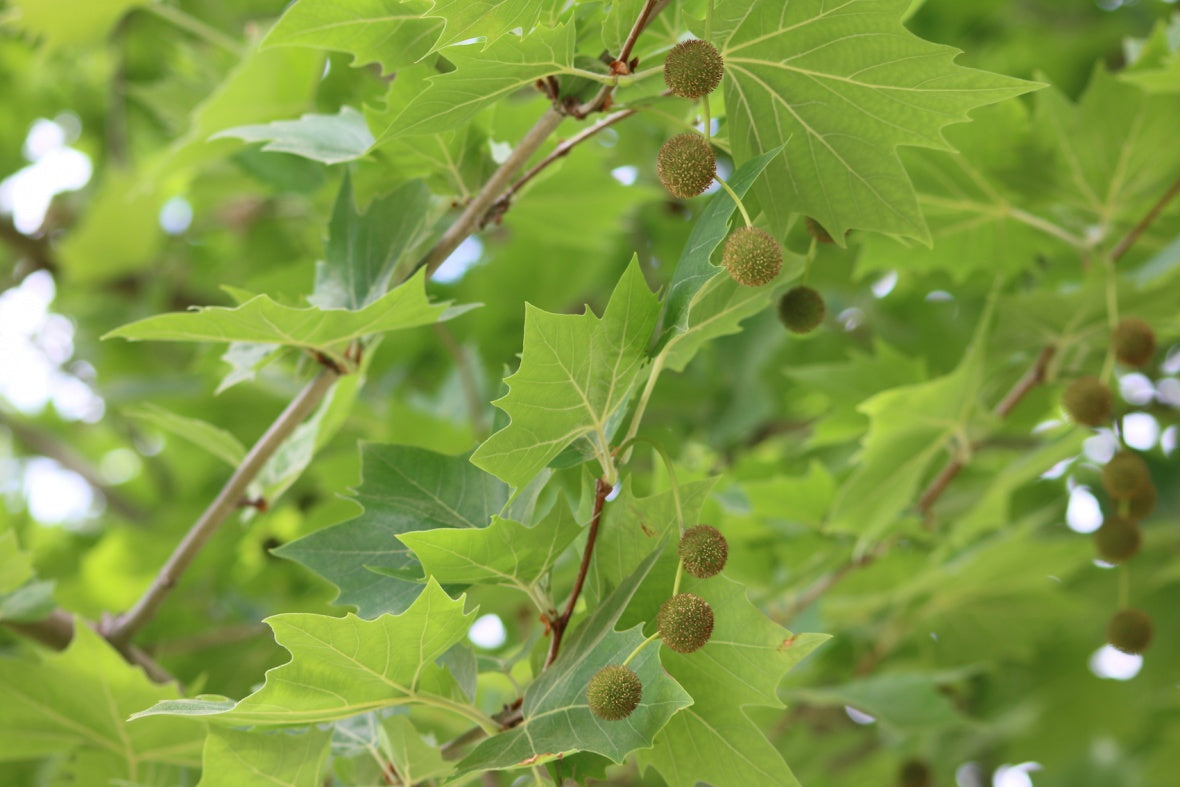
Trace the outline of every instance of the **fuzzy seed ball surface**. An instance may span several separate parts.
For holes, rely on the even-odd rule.
[[[704,40],[694,39],[679,43],[667,54],[664,67],[664,77],[666,85],[673,94],[687,99],[698,99],[712,92],[720,83],[724,69],[723,57],[713,45]]]
[[[1130,366],[1141,367],[1150,361],[1155,351],[1156,339],[1152,327],[1144,321],[1134,318],[1125,318],[1116,327],[1112,336],[1112,344],[1114,348],[1116,357],[1119,361]]]
[[[706,644],[711,636],[714,624],[714,616],[712,608],[703,598],[691,593],[680,593],[666,600],[660,608],[657,618],[661,639],[672,650],[682,653],[691,653]]]
[[[724,266],[735,281],[746,286],[762,286],[773,280],[781,270],[783,262],[782,250],[776,240],[768,233],[758,228],[746,226],[731,233],[725,244],[722,257]]]
[[[824,318],[826,309],[824,300],[821,294],[813,288],[805,286],[796,286],[783,295],[779,302],[778,311],[780,320],[787,329],[794,333],[802,334],[809,333],[821,324]]]
[[[1119,611],[1110,619],[1107,629],[1107,640],[1109,644],[1126,653],[1133,654],[1141,654],[1146,650],[1152,640],[1153,630],[1152,620],[1148,614],[1138,609],[1127,608]]]
[[[687,132],[671,137],[662,145],[657,158],[657,175],[667,191],[675,197],[687,199],[697,196],[707,189],[716,175],[716,161],[712,147],[702,135],[691,132]]]
[[[1094,535],[1094,541],[1099,557],[1108,563],[1119,564],[1133,557],[1139,552],[1142,538],[1139,526],[1132,521],[1116,516],[1105,519]]]
[[[708,578],[716,575],[723,569],[727,560],[728,548],[726,538],[713,526],[701,524],[686,530],[680,541],[678,552],[686,572],[698,578]]]
[[[637,708],[642,698],[643,687],[638,675],[628,667],[621,665],[609,665],[599,670],[590,680],[586,692],[587,701],[592,712],[599,717],[608,721],[616,721],[627,717]]]
[[[1147,518],[1155,509],[1158,499],[1158,493],[1154,485],[1150,483],[1127,500],[1127,518],[1135,522],[1139,522]]]
[[[1076,423],[1093,427],[1101,426],[1110,422],[1113,414],[1113,394],[1106,384],[1094,377],[1087,376],[1079,378],[1069,385],[1064,394],[1063,403],[1070,418]]]
[[[1151,485],[1150,471],[1145,461],[1136,453],[1124,450],[1118,452],[1103,468],[1101,477],[1103,486],[1109,495],[1116,500],[1130,499],[1141,493]]]

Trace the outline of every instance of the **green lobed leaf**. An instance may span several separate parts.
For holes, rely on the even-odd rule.
[[[0,659],[0,744],[0,760],[21,760],[52,755],[88,758],[101,773],[133,782],[152,768],[166,766],[197,767],[204,731],[180,720],[164,719],[149,725],[127,724],[127,719],[133,712],[157,701],[167,701],[180,696],[175,686],[153,684],[140,668],[127,664],[120,655],[84,622],[78,621],[71,644],[61,653],[44,653],[36,660]]]
[[[432,133],[455,128],[467,122],[479,112],[521,88],[532,86],[537,79],[568,69],[573,60],[575,37],[574,24],[567,23],[549,30],[540,30],[523,40],[504,38],[485,49],[472,45],[451,48],[446,53],[456,70],[430,77],[425,89],[385,126],[373,129],[379,144],[394,137]]]
[[[279,344],[323,353],[347,368],[348,363],[341,353],[347,342],[367,336],[415,327],[448,320],[471,309],[473,305],[451,306],[449,302],[430,302],[425,293],[425,271],[421,270],[412,277],[380,298],[357,310],[290,307],[276,302],[266,295],[258,295],[238,307],[202,307],[190,312],[159,315],[134,322],[109,332],[103,338],[124,338],[130,340],[239,342]]]
[[[237,126],[216,133],[210,139],[235,138],[250,142],[264,142],[263,151],[290,153],[328,165],[354,160],[365,155],[374,142],[363,115],[351,107],[344,105],[336,115],[305,114],[294,120],[279,120],[268,123]]]
[[[434,0],[430,15],[444,18],[446,27],[435,48],[446,47],[468,39],[480,38],[486,47],[500,38],[519,28],[525,37],[531,33],[539,21],[556,22],[556,16],[566,5],[563,0]]]
[[[715,627],[709,643],[689,655],[662,649],[665,668],[692,696],[694,705],[675,715],[656,738],[652,750],[639,753],[640,764],[658,770],[668,784],[710,783],[719,787],[738,787],[752,784],[794,786],[799,784],[780,754],[742,709],[752,705],[783,707],[776,693],[783,676],[829,637],[821,634],[792,634],[763,615],[747,598],[742,585],[722,575],[702,581],[686,575],[680,592],[692,592],[704,598],[714,609]]]
[[[929,243],[929,236],[913,187],[897,155],[898,145],[947,148],[940,129],[949,124],[968,120],[969,110],[1019,95],[1035,87],[1034,83],[954,65],[955,49],[930,43],[910,34],[901,24],[911,0],[850,0],[835,5],[821,0],[800,0],[784,3],[719,2],[713,27],[726,63],[725,98],[734,155],[741,162],[786,142],[786,156],[773,162],[756,193],[764,211],[783,227],[790,213],[803,213],[817,219],[839,243],[848,228],[886,232]]]
[[[388,744],[391,763],[404,784],[416,784],[448,775],[454,770],[454,764],[443,760],[438,746],[429,744],[423,739],[409,719],[404,716],[391,716],[380,721]]]
[[[653,737],[677,711],[691,703],[689,697],[661,666],[658,647],[648,646],[627,665],[636,672],[644,685],[641,703],[627,719],[613,722],[601,720],[590,711],[584,694],[590,678],[605,665],[622,663],[644,639],[639,625],[620,633],[613,628],[659,556],[658,549],[594,609],[592,615],[564,642],[559,658],[526,689],[522,708],[524,720],[520,725],[481,742],[459,765],[464,770],[528,767],[575,751],[600,753],[619,763],[630,751],[650,747]]]
[[[444,26],[443,20],[422,15],[430,4],[424,0],[355,0],[346,4],[332,0],[300,0],[290,5],[263,42],[262,47],[285,46],[299,46],[348,52],[353,55],[353,65],[358,66],[371,62],[378,62],[385,73],[391,73],[422,58],[432,50]]]
[[[346,173],[334,208],[325,252],[326,260],[317,264],[315,291],[308,301],[322,308],[360,309],[384,295],[397,266],[407,252],[419,245],[428,234],[431,195],[424,183],[418,180],[407,182],[385,197],[374,200],[365,214],[358,213],[353,201],[351,179]]]
[[[476,613],[463,611],[465,597],[451,599],[434,580],[429,580],[423,592],[404,613],[364,620],[350,613],[342,619],[307,613],[280,614],[266,619],[277,641],[292,654],[288,662],[268,672],[265,686],[237,703],[207,699],[165,701],[134,715],[135,719],[159,716],[208,717],[210,721],[231,725],[298,726],[331,721],[382,708],[416,702],[458,706],[446,696],[453,683],[446,671],[433,662],[453,645],[463,639]]]
[[[528,593],[549,570],[555,560],[582,531],[565,502],[559,501],[550,515],[542,522],[531,528],[511,520],[493,516],[491,526],[478,529],[441,528],[401,534],[397,537],[413,551],[426,573],[444,584],[467,584],[484,583],[513,585]]]
[[[354,498],[365,510],[360,516],[302,537],[275,550],[275,554],[296,561],[318,573],[340,588],[336,603],[355,605],[361,617],[373,617],[384,612],[402,612],[421,592],[422,569],[407,547],[397,540],[401,534],[431,528],[484,528],[493,516],[501,512],[508,498],[508,489],[502,482],[473,466],[465,457],[450,457],[417,448],[391,445],[361,444],[362,479]],[[386,569],[388,573],[379,573],[373,569]]]
[[[617,285],[601,319],[588,310],[581,315],[559,315],[526,305],[523,354],[519,370],[504,381],[510,385],[510,393],[493,403],[510,415],[510,423],[483,443],[471,458],[473,463],[518,488],[526,484],[567,446],[583,438],[589,442],[592,451],[604,462],[609,451],[608,444],[617,420],[626,406],[645,359],[659,307],[634,258]]]
[[[137,420],[150,424],[170,434],[181,438],[201,448],[232,466],[237,468],[246,454],[246,449],[232,433],[199,419],[182,416],[150,403],[146,403],[140,406],[126,410],[126,415]]]
[[[842,707],[850,706],[873,717],[884,725],[903,734],[922,731],[943,732],[968,723],[968,719],[957,710],[934,676],[920,673],[886,673],[834,686],[793,690],[788,698],[811,705]]]
[[[208,731],[203,754],[200,787],[249,787],[260,784],[282,785],[286,787],[320,787],[323,783],[321,774],[328,756],[331,731],[311,729],[294,734],[283,731],[270,733],[239,731],[211,726]]]
[[[18,543],[15,530],[11,529],[5,521],[0,526],[0,557],[0,594],[5,594],[18,588],[34,576],[33,566],[28,556]]]

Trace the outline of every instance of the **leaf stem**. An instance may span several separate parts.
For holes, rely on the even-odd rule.
[[[104,633],[107,639],[118,647],[124,644],[153,617],[159,605],[175,586],[204,544],[228,516],[235,511],[246,489],[269,459],[302,421],[310,414],[330,390],[340,375],[334,370],[325,366],[288,406],[253,447],[215,498],[177,546],[148,589],[128,612],[118,617]]]
[[[588,532],[587,540],[578,574],[564,609],[560,616],[550,622],[552,637],[548,653],[543,668],[546,669],[553,664],[559,653],[562,639],[584,584],[600,526],[605,499],[611,490],[611,484],[599,477],[595,483],[595,497],[593,513]]]
[[[674,466],[668,454],[658,443],[651,439],[637,436],[629,439],[626,443],[620,444],[616,449],[616,453],[625,449],[636,443],[644,443],[652,447],[661,458],[668,473],[677,517],[679,531],[682,536],[685,530],[685,524],[679,485]]]
[[[752,226],[752,222],[748,213],[741,199],[731,187],[720,177],[713,178],[729,195],[733,199],[739,210],[743,218],[746,227]]]
[[[649,644],[660,636],[658,631],[649,636],[634,649],[626,658],[622,663],[622,666],[626,666]]]
[[[1000,419],[1008,416],[1029,392],[1045,381],[1049,365],[1056,353],[1056,346],[1048,345],[1041,350],[1031,367],[1027,371],[1013,386],[992,411]],[[928,529],[932,527],[931,512],[932,507],[966,465],[967,461],[963,456],[956,456],[949,461],[922,493],[917,504],[918,511],[925,517]]]
[[[1151,225],[1163,210],[1180,192],[1180,178],[1178,178],[1145,215],[1116,245],[1111,251],[1109,256],[1112,262],[1116,262],[1126,253]]]

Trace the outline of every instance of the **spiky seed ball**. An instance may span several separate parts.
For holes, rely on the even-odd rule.
[[[1124,450],[1117,452],[1103,468],[1101,477],[1103,486],[1109,495],[1116,500],[1130,499],[1141,493],[1151,484],[1150,471],[1145,461],[1137,453]]]
[[[1092,376],[1077,378],[1066,390],[1063,399],[1064,406],[1070,418],[1076,423],[1092,427],[1096,427],[1109,423],[1113,414],[1113,396],[1109,386]]]
[[[724,266],[735,281],[746,286],[759,286],[767,284],[777,276],[783,264],[783,255],[778,243],[770,234],[758,228],[746,226],[731,233],[725,244],[722,257]]]
[[[1142,539],[1139,526],[1132,521],[1118,516],[1108,516],[1094,534],[1094,541],[1099,557],[1108,563],[1119,564],[1135,556],[1139,551]]]
[[[1139,522],[1147,518],[1154,510],[1157,504],[1158,494],[1154,485],[1150,483],[1133,496],[1127,500],[1127,509],[1126,516],[1130,521]]]
[[[898,772],[897,787],[930,787],[933,783],[933,776],[929,765],[924,761],[917,759],[910,759],[903,763]]]
[[[689,654],[706,644],[711,636],[714,624],[714,616],[712,608],[703,598],[691,593],[680,593],[666,600],[662,605],[657,616],[660,635],[665,645],[677,652]]]
[[[800,285],[793,288],[783,295],[779,302],[778,311],[780,320],[786,328],[792,332],[800,334],[809,333],[821,324],[824,318],[826,309],[824,300],[818,291],[810,287]]]
[[[698,99],[712,92],[720,83],[724,69],[723,57],[713,45],[704,40],[692,39],[677,44],[667,55],[664,67],[664,79],[669,90],[675,95],[690,99]]]
[[[804,225],[809,234],[819,243],[829,244],[834,243],[834,239],[822,225],[818,221],[808,216],[804,218]]]
[[[698,578],[709,578],[719,573],[724,567],[727,560],[728,548],[726,539],[717,529],[709,525],[701,524],[686,530],[680,541],[678,552],[686,572]]]
[[[624,665],[609,665],[599,670],[589,681],[586,692],[587,701],[592,712],[599,717],[608,721],[616,721],[627,717],[637,708],[642,698],[643,688],[641,680],[634,671]]]
[[[1109,621],[1106,634],[1107,642],[1119,650],[1131,654],[1141,654],[1146,650],[1152,640],[1153,630],[1152,620],[1148,614],[1138,609],[1125,608],[1117,612]]]
[[[657,158],[657,173],[660,180],[669,193],[676,197],[688,199],[699,195],[709,187],[716,175],[716,161],[712,147],[704,137],[697,133],[686,132],[671,137],[662,145]]]
[[[1141,367],[1148,363],[1154,354],[1156,341],[1154,332],[1151,326],[1144,321],[1134,318],[1125,318],[1115,328],[1112,335],[1112,343],[1116,357],[1119,361],[1130,366]]]

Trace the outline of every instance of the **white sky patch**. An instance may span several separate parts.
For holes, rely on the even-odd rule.
[[[484,649],[497,649],[507,641],[507,631],[500,617],[494,614],[488,614],[477,618],[469,630],[468,637],[473,644]]]
[[[22,151],[31,164],[0,181],[0,211],[12,216],[15,227],[22,233],[32,234],[41,227],[51,201],[56,194],[79,189],[89,183],[93,170],[90,157],[66,144],[76,134],[68,122],[59,123],[51,120],[40,119],[34,122],[26,138]]]
[[[1131,373],[1119,377],[1119,387],[1122,398],[1132,405],[1145,405],[1151,402],[1155,395],[1155,389],[1150,379],[1141,373]]]
[[[1100,678],[1124,681],[1134,678],[1142,668],[1143,656],[1124,653],[1109,645],[1104,645],[1092,654],[1089,661],[1089,667],[1091,672]]]
[[[183,234],[191,225],[193,218],[193,210],[191,204],[182,197],[177,196],[171,198],[161,206],[158,217],[159,224],[165,233],[173,236]]]
[[[1071,530],[1080,533],[1091,533],[1098,529],[1101,525],[1103,517],[1098,501],[1086,487],[1079,487],[1071,491],[1066,514],[1067,524]]]
[[[1151,414],[1139,412],[1126,415],[1123,420],[1123,437],[1128,446],[1136,450],[1147,451],[1154,447],[1162,431],[1158,422]]]
[[[473,236],[468,236],[441,265],[433,277],[434,281],[442,283],[452,283],[460,280],[465,274],[482,256],[483,246],[480,240]]]
[[[1112,458],[1119,448],[1118,440],[1113,431],[1109,429],[1102,429],[1083,442],[1083,454],[1090,460],[1098,464],[1105,464]]]
[[[638,177],[638,168],[630,165],[613,168],[610,173],[614,179],[623,185],[628,186],[633,185],[636,181]]]
[[[993,787],[1033,787],[1033,781],[1029,773],[1041,770],[1042,766],[1035,762],[1026,762],[1015,765],[1002,765],[997,769],[993,778]]]
[[[882,299],[892,292],[898,282],[899,278],[897,271],[890,271],[878,279],[871,285],[871,291],[876,298]]]
[[[24,492],[30,515],[39,522],[47,524],[60,524],[80,521],[94,514],[98,502],[89,484],[74,472],[63,468],[52,460],[40,456],[27,461],[24,467],[23,482]]]
[[[851,706],[845,706],[844,709],[849,718],[857,724],[862,725],[866,725],[876,723],[876,718]]]

